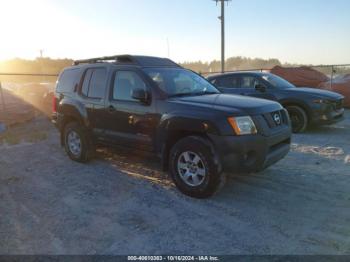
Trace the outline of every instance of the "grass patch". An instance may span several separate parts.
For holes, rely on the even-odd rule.
[[[29,134],[28,139],[27,137],[26,141],[33,143],[41,141],[48,139],[46,138],[48,137],[46,132],[42,131],[37,131],[37,132]]]
[[[12,130],[10,129],[0,135],[0,144],[16,145],[22,142],[36,143],[47,139],[48,136],[46,131],[33,130],[27,131],[29,130],[20,130],[14,129]]]
[[[15,145],[20,143],[21,141],[20,135],[19,137],[18,134],[12,133],[8,131],[7,131],[2,135],[0,136],[0,140],[1,144],[5,143],[11,145]]]
[[[23,179],[22,178],[13,176],[11,177],[10,177],[0,180],[1,184],[2,183],[10,184],[19,182]]]

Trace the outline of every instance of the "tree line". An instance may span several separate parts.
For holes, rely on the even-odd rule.
[[[225,70],[228,71],[244,70],[261,69],[270,69],[275,66],[282,66],[282,63],[277,59],[273,59],[251,58],[238,56],[236,57],[231,57],[225,60]],[[197,62],[186,62],[180,64],[186,68],[187,68],[200,73],[217,72],[221,71],[221,62],[218,60],[214,60],[210,62],[195,61]],[[288,64],[283,64],[286,65]]]
[[[33,60],[29,60],[25,59],[17,58],[0,62],[0,73],[16,73],[39,74],[50,74],[57,75],[61,72],[63,68],[72,65],[73,61],[72,59],[52,59],[48,57],[44,57],[42,58],[37,58]],[[55,82],[58,77],[40,76],[8,76],[0,75],[0,81],[5,82],[16,82],[20,83],[41,82]]]
[[[52,59],[48,57],[43,58],[37,58],[33,60],[29,60],[23,59],[18,58],[0,62],[0,72],[27,73],[36,73],[57,74],[64,68],[73,64],[73,59]],[[282,65],[278,59],[270,59],[252,58],[237,56],[239,57],[231,57],[226,60],[226,70],[243,70],[250,69],[271,68],[277,65]],[[217,60],[214,60],[210,62],[195,61],[197,62],[184,62],[179,64],[187,68],[193,70],[197,72],[216,72],[221,70],[221,62]]]
[[[20,73],[43,74],[58,74],[66,67],[72,65],[73,60],[68,58],[62,59],[54,59],[47,57],[38,58],[31,60],[22,59],[18,58],[0,62],[0,73]],[[282,66],[289,67],[302,66],[299,64],[282,63],[277,59],[271,59],[253,58],[238,56],[226,59],[225,66],[226,71],[246,70],[263,69],[270,69],[276,66]],[[184,62],[179,64],[184,67],[205,75],[206,73],[217,72],[221,71],[221,63],[218,59],[208,62],[197,61],[193,62]],[[0,76],[0,81],[17,82],[35,82],[39,81],[41,82],[50,81],[48,82],[56,81],[56,77],[40,77],[10,76]],[[314,68],[329,75],[330,68],[326,67],[327,68]],[[349,73],[349,68],[345,68],[345,72]]]

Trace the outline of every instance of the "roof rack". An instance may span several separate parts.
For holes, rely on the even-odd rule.
[[[131,56],[129,55],[118,55],[114,56],[109,56],[93,58],[80,60],[75,60],[73,63],[73,65],[85,64],[98,63],[106,62],[125,63],[134,63]]]
[[[153,66],[174,67],[181,67],[173,61],[167,58],[163,58],[147,56],[142,56],[122,55],[117,55],[113,56],[109,56],[79,60],[74,61],[72,65],[87,64],[100,63],[107,62],[129,64],[133,64],[141,66],[147,66],[151,67]]]

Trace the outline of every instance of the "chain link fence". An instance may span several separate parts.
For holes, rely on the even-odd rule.
[[[0,73],[0,122],[9,125],[29,119],[39,113],[43,113],[50,116],[51,112],[51,108],[52,96],[57,78],[58,74],[38,74]],[[271,72],[284,78],[299,87],[308,87],[325,89],[337,92],[345,96],[345,106],[350,108],[350,63],[343,65],[328,65],[312,66],[290,67],[284,67],[276,66],[272,68],[248,68],[239,71],[250,71]],[[205,77],[211,74],[219,73],[221,72],[200,72]]]

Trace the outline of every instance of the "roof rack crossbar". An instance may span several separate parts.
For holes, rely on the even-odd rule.
[[[143,56],[123,55],[117,55],[113,56],[108,56],[93,58],[82,60],[78,60],[74,61],[73,65],[86,64],[101,63],[106,62],[126,64],[129,64],[148,67],[156,66],[167,67],[181,67],[173,61],[167,58],[154,57],[148,56]]]
[[[76,60],[73,63],[73,65],[86,64],[94,63],[98,63],[112,61],[116,63],[129,63],[134,64],[136,63],[132,57],[133,56],[127,55],[119,55],[115,56],[108,56],[93,58],[88,59]]]

